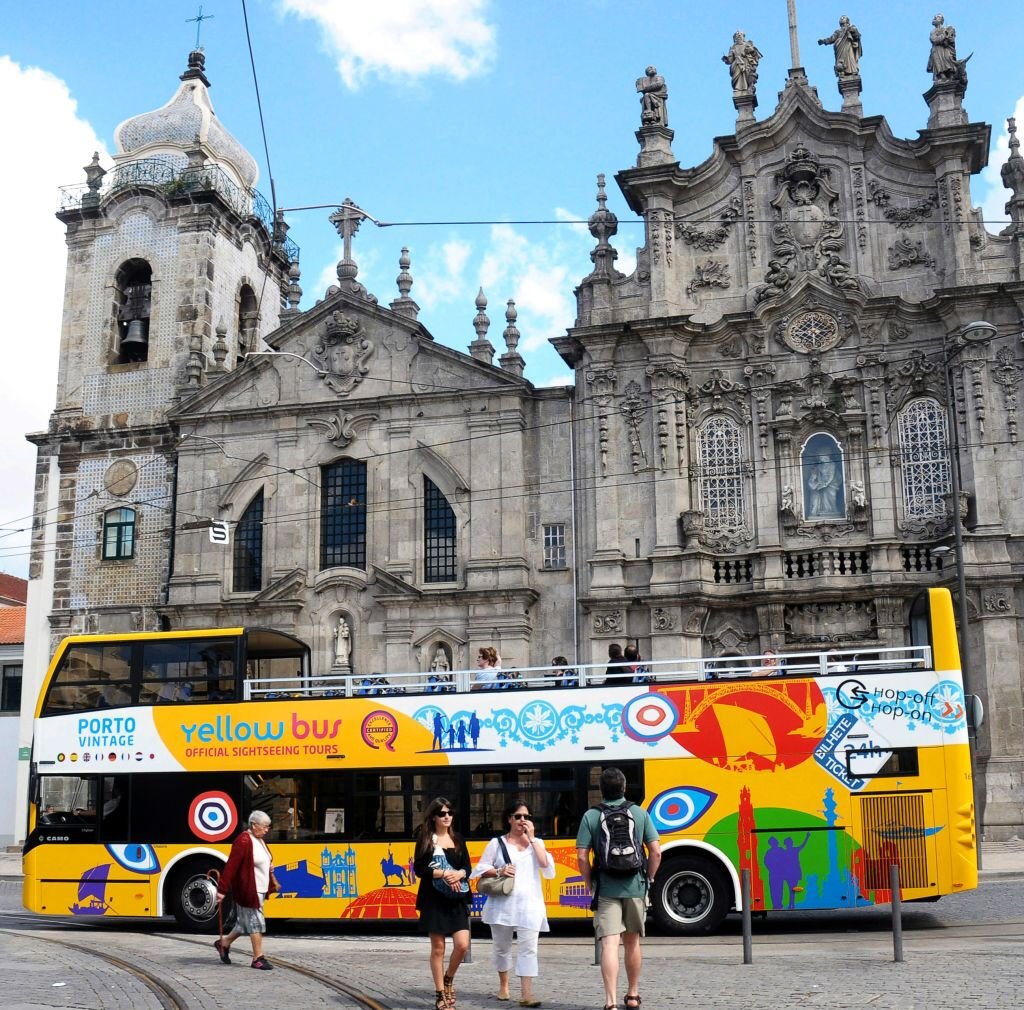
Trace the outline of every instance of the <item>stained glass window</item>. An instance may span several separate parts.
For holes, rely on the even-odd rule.
[[[365,462],[351,459],[345,459],[323,468],[321,486],[321,569],[342,566],[366,569],[367,501],[367,475]]]
[[[262,488],[246,509],[236,527],[233,554],[233,588],[235,592],[256,592],[262,588],[262,569],[264,496]]]
[[[714,416],[704,423],[698,431],[698,455],[700,467],[699,493],[706,526],[715,528],[732,529],[744,527],[746,523],[745,500],[742,469],[743,437],[738,425],[726,416]]]
[[[898,426],[901,454],[904,515],[908,519],[941,517],[946,514],[945,496],[951,493],[946,412],[934,398],[922,397],[909,402],[898,415]]]
[[[456,581],[456,526],[455,515],[446,498],[428,476],[424,475],[424,499],[425,583]]]

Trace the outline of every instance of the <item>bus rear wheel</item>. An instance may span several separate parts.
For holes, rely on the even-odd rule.
[[[681,935],[699,935],[713,931],[720,925],[732,904],[732,890],[728,876],[722,867],[712,858],[689,853],[667,859],[660,869],[653,885],[652,905],[656,920],[663,928]]]
[[[168,903],[178,923],[183,927],[193,932],[212,933],[218,930],[218,913],[216,897],[216,882],[206,876],[208,869],[222,870],[223,864],[206,861],[191,861],[176,871],[169,884]],[[224,932],[228,932],[234,917],[232,904],[230,898],[224,900],[222,911]]]

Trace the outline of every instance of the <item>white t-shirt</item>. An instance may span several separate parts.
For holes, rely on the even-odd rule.
[[[491,683],[497,682],[497,669],[492,667],[485,667],[475,672],[474,683],[478,684]]]
[[[255,883],[257,894],[261,899],[269,889],[270,875],[272,864],[271,854],[265,843],[253,834],[252,841]]]
[[[547,852],[541,840],[521,851],[505,837],[505,843],[511,860],[516,869],[514,889],[510,895],[494,896],[487,897],[481,916],[483,922],[546,932],[549,928],[546,913],[541,877],[552,879],[556,873],[553,859],[548,855],[548,866],[541,868],[538,863],[535,848]],[[500,869],[505,863],[497,839],[491,839],[472,873],[472,878],[480,877],[487,869]]]

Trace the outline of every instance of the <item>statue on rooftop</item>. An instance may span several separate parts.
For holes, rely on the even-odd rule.
[[[642,108],[641,121],[642,126],[654,126],[667,127],[667,103],[668,93],[664,78],[657,73],[656,67],[649,65],[646,69],[646,76],[636,80],[636,90],[641,96],[641,104]]]
[[[722,61],[728,65],[734,92],[753,93],[758,79],[758,65],[762,55],[753,42],[745,39],[745,33],[737,30],[733,37],[733,44],[727,53],[722,57]]]
[[[839,28],[829,36],[818,40],[818,45],[832,45],[834,49],[834,71],[838,78],[859,76],[859,60],[862,54],[861,34],[858,28],[852,24],[848,16],[844,15],[839,18]]]
[[[943,14],[938,13],[932,21],[933,29],[930,34],[931,49],[926,70],[932,73],[934,83],[951,81],[961,84],[966,89],[967,82],[966,65],[971,56],[959,61],[956,54],[956,31],[954,27],[945,25]]]

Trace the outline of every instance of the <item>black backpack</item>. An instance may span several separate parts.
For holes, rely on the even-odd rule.
[[[632,812],[633,805],[629,800],[619,805],[601,804],[595,807],[600,816],[594,847],[596,865],[599,870],[614,876],[631,876],[644,869],[646,862],[643,846],[638,834],[636,820]]]

